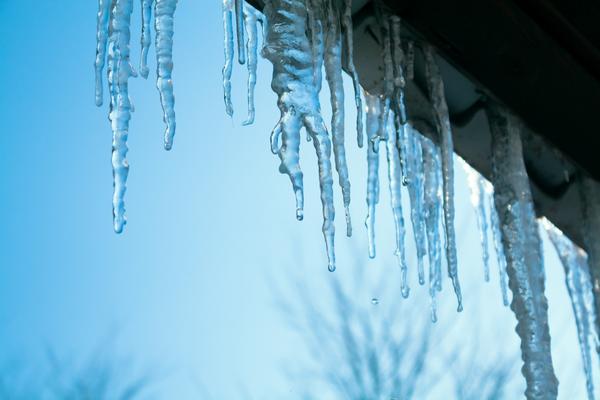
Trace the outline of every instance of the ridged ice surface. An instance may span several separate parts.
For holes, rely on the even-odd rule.
[[[113,182],[114,187],[113,198],[113,223],[115,232],[121,233],[126,222],[125,213],[124,198],[129,167],[126,157],[128,149],[127,141],[132,108],[128,90],[128,79],[136,74],[130,62],[130,20],[132,12],[133,0],[115,0],[112,6],[109,25],[108,54],[108,81],[110,96],[110,108],[109,117],[113,131],[112,152]]]
[[[324,221],[322,230],[324,235],[329,263],[328,268],[333,271],[335,267],[334,242],[334,226],[333,183],[331,161],[331,142],[320,112],[320,106],[313,68],[313,49],[307,33],[307,8],[304,1],[294,0],[270,0],[265,2],[264,14],[268,22],[265,44],[263,48],[263,56],[273,64],[273,76],[271,86],[278,97],[278,105],[281,115],[272,133],[271,140],[272,151],[278,154],[281,160],[280,171],[290,177],[296,197],[297,219],[303,219],[303,178],[299,163],[300,129],[304,127],[312,139],[318,157],[319,175]]]
[[[486,208],[485,193],[486,190],[484,178],[474,169],[465,162],[463,162],[463,167],[467,175],[467,179],[471,194],[470,199],[472,204],[475,209],[478,228],[480,236],[483,263],[484,277],[485,281],[489,281],[490,277],[488,238],[488,220]]]
[[[490,221],[491,229],[497,260],[499,281],[503,304],[505,306],[509,305],[507,274],[507,264],[503,246],[499,219],[494,202],[493,189],[492,189],[487,193],[487,201],[489,205],[490,215]]]
[[[446,257],[448,266],[448,272],[451,279],[458,302],[458,311],[462,311],[462,295],[458,275],[454,221],[454,182],[453,159],[453,142],[449,115],[444,92],[444,86],[436,60],[434,51],[429,45],[425,45],[423,51],[425,58],[425,64],[428,92],[433,108],[433,113],[439,136],[441,152],[443,195],[443,209],[445,236]]]
[[[492,135],[492,154],[494,193],[495,205],[498,212],[503,244],[506,257],[510,288],[513,294],[511,307],[518,320],[516,330],[521,340],[522,357],[524,364],[522,371],[527,383],[526,393],[527,399],[556,399],[558,382],[554,373],[550,348],[550,336],[548,322],[548,306],[544,291],[544,270],[541,245],[528,179],[522,154],[522,147],[520,135],[521,129],[520,121],[506,110],[491,103],[486,109]]]
[[[583,213],[582,217],[583,227],[584,244],[589,258],[589,267],[593,281],[594,295],[596,310],[600,310],[600,242],[599,238],[600,232],[600,187],[598,183],[592,179],[586,176],[582,176],[579,185]],[[597,312],[595,324],[596,330],[600,334],[600,316]]]
[[[247,82],[247,96],[248,108],[247,117],[243,124],[244,125],[249,125],[253,123],[255,118],[255,108],[254,95],[256,83],[258,52],[258,30],[259,20],[262,25],[262,14],[258,12],[255,8],[245,3],[243,11],[244,15],[244,24],[246,32],[246,51],[248,75]],[[229,73],[229,80],[231,75],[231,71]],[[233,48],[233,43],[231,43],[231,48]],[[230,81],[229,83],[229,91],[230,89]],[[231,102],[230,97],[228,102]],[[231,64],[231,59],[229,61]]]
[[[595,312],[593,300],[592,283],[588,267],[587,256],[584,251],[571,242],[563,233],[548,221],[544,219],[542,223],[556,250],[565,271],[566,283],[570,298],[576,323],[580,348],[585,376],[588,399],[594,400],[594,388],[592,370],[590,342],[597,343],[594,325],[594,318]]]
[[[375,230],[376,210],[376,206],[379,201],[379,191],[380,187],[379,180],[379,152],[375,149],[380,145],[377,139],[380,135],[380,126],[381,102],[378,96],[366,94],[365,98],[367,114],[366,117],[367,149],[367,192],[366,196],[367,210],[367,215],[365,223],[367,229],[369,258],[374,258],[376,254]]]
[[[424,215],[426,228],[429,272],[429,292],[431,300],[431,318],[434,323],[437,319],[436,304],[436,298],[437,292],[441,291],[441,272],[442,268],[441,251],[441,234],[440,230],[441,222],[442,199],[441,176],[441,157],[439,149],[431,140],[423,136],[420,137],[422,152],[424,178],[423,182],[424,202]]]
[[[224,95],[224,99],[227,115],[232,116],[233,114],[233,108],[231,94],[231,80],[233,68],[234,46],[233,21],[233,0],[222,0],[222,13],[224,37],[224,53],[225,59],[222,71]]]
[[[178,0],[155,0],[155,20],[156,42],[157,74],[157,80],[156,84],[160,94],[160,98],[163,111],[163,119],[166,125],[166,129],[164,139],[164,146],[166,150],[171,150],[173,143],[173,138],[175,134],[176,125],[174,108],[175,100],[173,90],[172,72],[173,68],[173,55],[174,15]]]
[[[151,43],[151,27],[152,7],[154,0],[141,0],[142,16],[142,28],[141,41],[140,64],[139,70],[140,74],[143,78],[147,78],[149,74],[148,59],[148,54]]]
[[[97,25],[97,35],[96,57],[94,66],[95,68],[95,102],[97,106],[101,106],[103,103],[103,81],[102,76],[106,59],[106,53],[109,30],[109,17],[111,10],[110,8],[111,0],[99,0],[98,4]]]

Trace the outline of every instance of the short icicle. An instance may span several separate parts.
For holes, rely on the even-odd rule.
[[[557,399],[558,382],[553,369],[548,321],[548,304],[544,293],[545,281],[542,250],[528,179],[523,158],[521,138],[521,123],[517,117],[499,105],[488,103],[486,110],[492,136],[492,161],[495,207],[498,212],[504,249],[507,260],[507,268],[512,298],[511,307],[517,318],[516,331],[520,337],[523,363],[522,372],[526,380],[526,399]]]
[[[108,80],[110,95],[110,110],[109,117],[113,131],[112,152],[113,182],[114,189],[113,196],[113,225],[116,233],[121,233],[126,223],[124,198],[129,167],[126,157],[128,149],[127,144],[129,125],[131,114],[131,103],[128,91],[128,79],[136,74],[130,62],[130,23],[133,5],[133,0],[117,0],[113,2],[110,18],[108,54]]]
[[[424,136],[420,136],[422,152],[424,180],[423,186],[424,196],[424,214],[426,227],[429,265],[429,292],[431,300],[431,318],[433,322],[437,322],[436,301],[436,292],[441,291],[441,271],[442,267],[441,252],[441,236],[440,229],[441,223],[440,216],[442,207],[441,170],[440,152],[438,147],[429,139]]]
[[[233,114],[233,108],[231,96],[231,81],[233,66],[234,49],[233,28],[233,0],[222,0],[223,25],[224,35],[224,54],[225,58],[222,71],[223,81],[224,99],[227,115],[232,116]]]
[[[164,148],[169,151],[172,147],[176,128],[175,112],[174,108],[175,102],[173,91],[172,73],[173,67],[173,39],[174,15],[178,0],[155,0],[155,21],[156,43],[157,71],[157,87],[160,94],[161,103],[163,111],[163,119],[166,124],[166,129],[164,139]]]
[[[243,125],[250,125],[254,122],[255,116],[254,94],[256,82],[258,51],[258,22],[262,19],[262,15],[253,7],[246,2],[244,5],[244,23],[246,31],[246,42],[247,64],[248,73],[247,86],[247,93],[248,111],[246,120],[243,123]]]
[[[379,136],[380,124],[381,102],[379,96],[367,94],[365,96],[367,116],[366,114],[367,151],[367,165],[368,169],[367,182],[367,194],[366,198],[367,208],[367,216],[365,222],[368,238],[368,249],[370,258],[375,258],[376,254],[375,233],[375,224],[376,206],[379,201],[379,153],[374,148],[379,145],[379,141],[375,139]]]
[[[244,22],[244,14],[243,10],[245,2],[245,0],[233,0],[235,4],[235,10],[236,32],[237,41],[238,57],[238,62],[242,65],[246,63],[246,57],[245,46],[246,44]]]
[[[591,326],[589,316],[594,314],[593,302],[586,303],[586,299],[592,297],[592,284],[588,269],[587,256],[584,251],[572,243],[562,232],[546,219],[542,219],[542,224],[555,248],[565,272],[566,282],[576,323],[583,366],[586,379],[586,384],[588,399],[594,400],[594,387],[592,373],[590,340],[594,329],[593,323]]]
[[[503,304],[504,306],[508,306],[509,304],[507,281],[507,264],[502,243],[502,239],[498,214],[494,203],[493,188],[491,184],[486,187],[486,195],[489,206],[490,214],[490,221],[492,234],[497,260],[500,286]]]
[[[354,65],[353,56],[354,47],[353,40],[352,6],[352,0],[345,0],[345,6],[343,14],[342,25],[344,29],[344,34],[346,46],[347,64],[347,68],[348,72],[352,78],[357,112],[356,122],[357,136],[357,144],[361,149],[363,146],[363,109],[361,97],[361,89],[358,74]]]
[[[449,275],[452,281],[458,304],[457,311],[462,311],[462,297],[458,274],[454,220],[454,182],[453,159],[453,141],[449,115],[444,92],[444,84],[435,57],[433,48],[425,44],[423,51],[425,58],[426,76],[430,100],[433,105],[433,112],[440,140],[442,169],[443,197],[443,213],[444,219],[446,255]]]
[[[325,42],[324,63],[330,94],[330,99],[332,110],[331,128],[332,134],[333,148],[335,159],[335,164],[339,179],[339,184],[342,190],[346,221],[347,233],[348,238],[352,235],[352,228],[349,209],[351,199],[350,184],[347,164],[345,152],[344,101],[344,91],[342,75],[342,42],[339,18],[339,13],[334,4],[334,0],[326,0],[328,4],[327,14],[327,28],[325,31]]]
[[[488,241],[488,232],[485,196],[485,180],[479,173],[464,161],[462,163],[467,176],[467,179],[471,194],[470,199],[475,210],[481,245],[484,274],[484,281],[489,281],[490,277]]]
[[[139,71],[141,76],[146,79],[149,74],[149,70],[147,62],[149,49],[151,44],[151,27],[152,7],[154,0],[141,0],[142,16],[142,26],[141,43],[140,64]]]
[[[111,0],[99,0],[98,4],[97,23],[97,32],[96,36],[97,40],[95,64],[95,104],[100,107],[103,103],[103,82],[102,77],[106,59],[106,52],[109,33],[109,21]]]
[[[314,79],[312,48],[307,32],[307,8],[304,1],[296,0],[266,0],[263,12],[268,22],[266,42],[263,48],[263,56],[273,64],[272,90],[277,94],[281,116],[272,134],[272,149],[278,153],[281,160],[280,171],[289,175],[296,195],[297,218],[302,219],[303,202],[302,175],[299,164],[300,131],[303,126],[311,137],[317,154],[319,170],[319,178],[324,221],[322,229],[326,245],[330,271],[335,270],[334,235],[334,225],[333,182],[331,160],[331,142],[320,112],[318,93]],[[277,145],[280,135],[282,140],[282,146]]]

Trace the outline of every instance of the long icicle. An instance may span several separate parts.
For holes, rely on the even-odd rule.
[[[233,27],[233,0],[222,0],[222,5],[224,40],[224,63],[222,71],[223,81],[224,99],[227,115],[232,116],[233,114],[233,108],[231,96],[231,80],[233,65],[234,50]]]
[[[544,218],[542,223],[559,257],[565,272],[565,278],[577,327],[578,337],[586,382],[587,394],[589,400],[594,400],[594,387],[592,374],[591,355],[590,346],[591,332],[594,328],[590,323],[589,315],[594,313],[594,309],[587,308],[586,299],[588,295],[592,296],[592,287],[591,280],[588,270],[587,255],[581,249],[576,246],[557,228]]]
[[[302,178],[298,160],[298,152],[300,140],[300,129],[304,127],[312,139],[317,154],[319,170],[319,178],[324,221],[322,229],[326,245],[330,271],[335,270],[334,231],[333,178],[330,158],[331,152],[331,142],[320,112],[318,93],[314,80],[312,49],[307,33],[307,9],[304,1],[294,0],[265,0],[264,14],[269,24],[263,54],[273,65],[272,89],[277,95],[281,116],[272,134],[272,150],[276,150],[281,160],[280,171],[289,175],[296,193],[297,209],[297,217],[301,220],[303,199]],[[280,135],[283,143],[279,149],[276,144]]]
[[[157,58],[157,87],[160,94],[161,103],[163,111],[163,118],[166,125],[166,129],[164,139],[164,148],[169,151],[172,147],[176,128],[175,112],[174,108],[175,100],[173,92],[172,72],[173,68],[173,37],[174,15],[178,0],[156,0],[155,5],[156,56]]]
[[[262,17],[256,9],[247,3],[244,3],[244,23],[246,31],[246,38],[247,66],[248,71],[247,90],[248,113],[243,125],[250,125],[254,122],[255,116],[254,94],[256,83],[257,64],[258,52],[258,22]]]
[[[488,232],[485,196],[484,179],[479,173],[464,161],[462,161],[463,167],[467,175],[467,179],[471,194],[470,199],[475,210],[481,245],[484,274],[484,280],[489,282],[490,276],[488,242]]]
[[[391,204],[394,220],[396,239],[395,248],[395,252],[401,271],[401,293],[404,298],[408,298],[410,291],[408,280],[408,269],[406,261],[404,241],[405,235],[404,221],[402,211],[401,191],[402,183],[402,173],[399,155],[396,142],[397,138],[395,132],[389,132],[385,135],[386,139],[386,152],[388,168],[388,180],[390,191]],[[390,113],[385,125],[379,129],[388,130],[393,129],[394,117],[392,113]]]
[[[152,8],[154,0],[141,0],[142,16],[142,25],[141,44],[140,63],[139,72],[142,77],[146,79],[149,74],[149,69],[147,63],[148,54],[151,43],[151,26]]]
[[[497,260],[500,286],[503,304],[505,306],[509,305],[507,281],[507,264],[502,243],[502,239],[498,214],[494,203],[493,188],[491,184],[486,187],[486,195],[489,206],[490,214],[490,221],[492,234]]]
[[[557,395],[558,383],[553,369],[548,321],[548,305],[544,292],[545,282],[542,249],[528,178],[523,159],[520,120],[507,110],[496,104],[487,104],[486,111],[492,135],[492,157],[495,206],[498,211],[504,249],[507,259],[507,267],[510,288],[513,293],[511,307],[517,318],[516,330],[521,340],[522,359],[524,363],[522,371],[527,383],[526,394],[527,399],[555,399]]]
[[[121,233],[126,223],[124,201],[129,165],[126,158],[129,123],[131,116],[131,103],[128,91],[128,79],[136,74],[130,62],[130,31],[129,27],[133,5],[131,0],[115,0],[113,4],[110,17],[109,29],[108,62],[108,80],[110,95],[110,110],[109,117],[113,131],[112,152],[113,182],[114,189],[113,196],[113,225],[116,233]]]
[[[367,116],[366,117],[366,130],[368,143],[367,150],[367,165],[368,169],[367,182],[367,193],[366,197],[367,209],[367,216],[365,222],[368,238],[368,250],[370,258],[375,258],[376,254],[375,231],[375,224],[376,206],[379,201],[379,153],[374,148],[380,144],[376,139],[379,136],[380,124],[381,102],[379,97],[374,95],[366,94],[365,96]]]
[[[335,164],[339,179],[339,184],[342,190],[348,238],[352,235],[352,227],[350,215],[349,206],[351,199],[350,184],[344,144],[345,129],[344,124],[344,91],[342,75],[342,47],[341,32],[338,17],[339,14],[333,3],[334,0],[326,0],[328,4],[328,9],[326,14],[328,17],[325,41],[324,63],[330,94],[330,100],[332,108],[332,117],[331,122],[333,147],[335,159]]]
[[[457,311],[462,311],[462,297],[458,274],[456,251],[456,243],[454,223],[454,182],[453,159],[453,142],[449,115],[444,92],[444,86],[438,66],[435,60],[434,51],[431,46],[425,45],[423,49],[425,60],[427,83],[430,99],[433,105],[433,110],[438,132],[440,136],[442,169],[444,223],[446,255],[449,275],[452,281],[458,304]]]
[[[345,5],[342,22],[346,44],[347,66],[348,72],[352,78],[357,112],[356,122],[357,136],[357,144],[361,149],[363,146],[363,109],[361,97],[361,89],[358,74],[354,65],[353,56],[354,47],[353,40],[352,6],[352,0],[345,0]]]
[[[433,322],[437,322],[436,301],[436,292],[441,291],[441,248],[440,217],[442,206],[442,195],[440,174],[441,166],[439,148],[429,139],[421,135],[420,138],[422,151],[424,178],[424,198],[425,208],[424,212],[427,236],[429,267],[429,292],[431,300],[431,318]]]
[[[103,103],[103,82],[102,77],[106,59],[107,42],[109,34],[109,26],[110,6],[111,0],[99,0],[98,4],[97,23],[97,40],[95,64],[95,104],[100,107]]]
[[[234,0],[235,6],[236,35],[237,39],[238,58],[238,62],[243,65],[246,61],[246,54],[245,49],[246,41],[245,37],[244,20],[244,15],[243,11],[245,0]]]

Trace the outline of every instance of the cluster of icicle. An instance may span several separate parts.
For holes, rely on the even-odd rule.
[[[133,107],[128,90],[129,77],[136,77],[137,73],[130,60],[130,22],[133,9],[133,0],[99,0],[97,19],[97,40],[95,66],[96,82],[95,94],[96,106],[103,105],[103,71],[106,62],[110,107],[109,118],[113,133],[112,158],[114,190],[113,197],[113,223],[115,232],[121,233],[126,222],[124,202],[129,165],[126,158],[128,149],[127,144],[131,114]],[[148,77],[147,55],[151,42],[151,29],[152,15],[154,11],[154,21],[157,67],[157,83],[166,126],[164,146],[167,151],[171,149],[175,132],[175,120],[173,86],[171,78],[173,66],[172,58],[174,14],[178,0],[141,0],[142,18],[141,51],[139,72],[144,78]]]

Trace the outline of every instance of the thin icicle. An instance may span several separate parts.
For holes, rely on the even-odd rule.
[[[396,236],[395,251],[401,271],[401,293],[404,298],[409,297],[410,289],[408,283],[408,270],[406,262],[404,241],[405,235],[404,221],[402,211],[401,191],[402,185],[402,174],[399,156],[396,142],[397,138],[395,132],[388,132],[386,135],[386,152],[388,168],[388,180],[390,191],[391,205],[394,218],[395,232]],[[386,130],[393,126],[394,117],[391,113],[386,121],[386,125],[380,128]]]
[[[334,239],[334,217],[332,168],[330,159],[331,142],[321,116],[318,93],[314,80],[312,53],[311,44],[306,34],[307,9],[304,1],[294,0],[265,0],[264,14],[269,23],[263,54],[273,65],[272,89],[278,96],[278,106],[282,115],[272,134],[272,150],[276,150],[281,160],[280,171],[289,175],[296,193],[297,209],[297,217],[301,220],[303,203],[302,174],[299,165],[298,154],[300,139],[300,130],[303,126],[311,136],[317,154],[324,221],[322,229],[326,244],[330,271],[335,270]],[[280,148],[276,145],[280,134],[283,142]]]
[[[367,180],[367,193],[366,200],[368,209],[365,224],[367,229],[369,257],[374,259],[376,255],[375,234],[375,214],[376,206],[379,200],[379,154],[374,148],[379,145],[379,141],[375,139],[379,136],[380,124],[381,102],[379,97],[374,95],[366,94],[365,96],[367,116],[366,117],[366,126],[368,143],[367,150],[368,177]]]
[[[248,116],[242,125],[249,125],[254,122],[255,116],[254,91],[256,84],[257,63],[258,53],[258,21],[261,20],[262,16],[255,8],[245,2],[244,7],[244,25],[245,25],[247,41],[246,42],[248,75],[247,88]]]
[[[243,65],[246,61],[246,54],[245,49],[246,41],[245,37],[244,20],[244,15],[243,11],[245,0],[234,0],[235,6],[236,33],[237,40],[238,58],[238,62]]]
[[[600,235],[600,184],[591,178],[583,175],[581,175],[579,183],[579,188],[582,207],[583,235],[584,243],[589,259],[589,267],[593,281],[594,295],[596,314],[595,325],[596,331],[600,336],[600,240],[598,239]],[[597,349],[600,355],[600,346]]]
[[[345,5],[342,22],[345,36],[347,61],[347,68],[348,72],[352,78],[357,112],[356,122],[357,134],[357,144],[361,149],[363,146],[363,110],[361,96],[361,91],[359,79],[353,60],[353,49],[354,51],[353,36],[352,9],[352,0],[345,0]]]
[[[141,0],[142,16],[142,27],[141,44],[140,65],[139,70],[140,74],[143,78],[147,78],[149,74],[149,69],[147,63],[148,54],[151,43],[151,27],[152,7],[154,0]]]
[[[332,0],[327,0],[328,4],[328,9],[326,14],[328,17],[325,41],[324,63],[330,94],[330,100],[332,108],[332,117],[331,122],[333,147],[335,159],[335,164],[339,179],[339,184],[342,190],[348,238],[352,235],[352,228],[349,209],[351,199],[350,184],[347,163],[345,154],[344,139],[345,134],[344,129],[344,91],[342,75],[342,42],[341,33],[338,16],[338,11],[334,5]]]
[[[491,184],[486,187],[486,195],[489,206],[490,214],[491,228],[497,260],[500,286],[502,297],[503,305],[508,307],[509,303],[507,281],[507,265],[503,247],[499,219],[494,202],[493,191],[492,185]]]
[[[456,254],[456,244],[454,224],[454,182],[453,159],[453,142],[450,121],[444,91],[444,86],[438,66],[435,60],[434,51],[430,45],[425,45],[423,51],[425,58],[427,83],[430,100],[433,106],[433,111],[437,127],[438,134],[440,135],[443,191],[443,200],[446,255],[448,267],[448,272],[453,284],[454,289],[458,302],[457,311],[462,311],[462,297],[458,274]]]
[[[556,399],[558,383],[553,369],[548,321],[548,306],[544,291],[544,270],[541,243],[527,175],[523,158],[520,134],[521,128],[520,121],[508,111],[496,104],[488,104],[486,110],[492,135],[492,159],[495,207],[498,212],[504,248],[507,259],[507,267],[510,288],[513,293],[511,307],[518,321],[516,330],[521,339],[522,358],[524,362],[522,372],[525,377],[527,385],[525,393],[528,399]]]
[[[95,64],[94,63],[95,71],[95,104],[100,107],[103,103],[103,82],[102,77],[106,59],[107,42],[109,33],[109,16],[111,11],[110,8],[111,0],[99,0],[98,4],[97,23],[97,35],[96,33],[97,40]]]
[[[166,124],[166,128],[164,140],[164,148],[169,151],[172,148],[176,125],[174,105],[175,101],[173,90],[172,74],[173,66],[173,59],[172,61],[174,15],[178,0],[155,0],[155,7],[156,54],[157,60],[157,87],[159,91],[163,113],[163,119]]]
[[[128,135],[129,123],[131,115],[131,103],[128,92],[128,79],[136,74],[130,62],[130,22],[133,4],[131,0],[114,0],[112,7],[109,26],[108,65],[108,80],[110,95],[110,111],[109,116],[113,133],[112,151],[113,183],[114,188],[113,197],[113,225],[116,233],[121,233],[126,222],[124,202],[124,198],[129,167],[126,157],[128,149],[126,144]]]
[[[414,65],[415,55],[414,42],[412,41],[408,41],[407,45],[406,58],[406,79],[409,80],[413,80],[414,78]]]
[[[383,108],[380,117],[381,122],[379,123],[383,126],[387,124],[391,108],[391,102],[394,95],[394,67],[393,65],[391,35],[389,29],[388,19],[389,17],[383,8],[383,5],[380,0],[375,1],[375,11],[377,20],[380,27],[382,42],[382,46],[381,50],[384,67],[383,86]],[[381,134],[386,135],[388,131],[382,130]],[[383,140],[385,140],[385,136],[377,138]]]
[[[223,0],[222,3],[223,23],[224,37],[224,53],[225,59],[222,71],[223,81],[224,99],[227,115],[232,116],[233,114],[233,108],[231,96],[231,80],[233,65],[234,50],[233,27],[233,0]]]
[[[594,327],[590,322],[589,316],[594,314],[593,303],[589,303],[590,309],[585,299],[592,296],[592,284],[588,269],[587,256],[585,252],[572,243],[562,232],[547,220],[543,219],[542,224],[553,244],[564,268],[566,281],[576,323],[583,366],[586,379],[586,384],[588,399],[594,400],[594,389],[592,373],[590,341]]]
[[[471,194],[470,198],[472,204],[476,211],[477,223],[480,236],[483,262],[484,276],[485,282],[489,281],[490,277],[488,242],[488,232],[485,196],[485,180],[479,173],[464,161],[462,163],[467,176],[467,179]]]
[[[423,163],[424,181],[423,185],[424,191],[424,213],[427,235],[428,254],[429,264],[429,292],[431,300],[431,317],[433,322],[437,321],[436,306],[436,292],[441,290],[441,236],[440,228],[441,224],[440,217],[442,206],[442,195],[440,171],[441,171],[441,165],[439,148],[429,139],[420,135]]]

